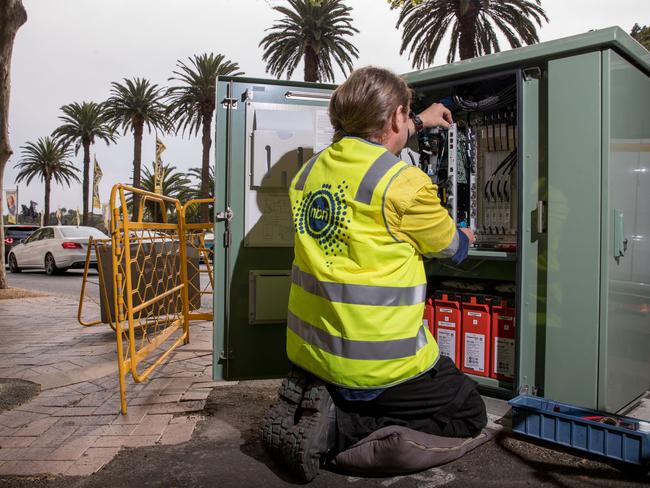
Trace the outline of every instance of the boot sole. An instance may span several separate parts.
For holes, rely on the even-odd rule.
[[[303,482],[308,482],[314,479],[319,471],[322,457],[326,454],[329,423],[328,413],[332,400],[324,384],[318,380],[309,387],[305,393],[300,407],[302,412],[297,423],[289,428],[285,435],[285,440],[282,444],[282,458],[285,463],[299,480]]]
[[[269,454],[275,461],[282,461],[282,447],[286,440],[289,429],[295,425],[298,411],[310,378],[304,373],[294,368],[292,368],[287,376],[283,381],[279,389],[279,402],[267,410],[262,421],[261,435],[263,444]]]

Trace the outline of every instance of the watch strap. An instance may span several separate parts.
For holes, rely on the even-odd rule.
[[[416,132],[420,132],[424,127],[424,125],[421,119],[418,115],[413,112],[412,111],[409,115],[412,120],[413,120]]]

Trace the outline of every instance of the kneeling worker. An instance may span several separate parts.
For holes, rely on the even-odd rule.
[[[268,411],[263,422],[263,441],[270,453],[306,482],[315,477],[326,454],[340,452],[378,429],[390,425],[399,425],[430,434],[454,437],[474,437],[486,424],[485,406],[473,381],[458,371],[451,360],[440,355],[437,343],[423,323],[426,283],[423,257],[451,258],[456,263],[464,259],[475,236],[467,229],[457,229],[446,209],[441,206],[436,188],[425,173],[397,157],[410,136],[424,127],[448,127],[452,120],[451,112],[441,104],[434,104],[417,116],[410,116],[410,89],[401,78],[384,69],[369,67],[354,71],[333,94],[328,109],[334,132],[333,143],[303,166],[291,184],[290,197],[295,228],[295,253],[288,313],[287,354],[294,366],[280,388],[280,402]]]

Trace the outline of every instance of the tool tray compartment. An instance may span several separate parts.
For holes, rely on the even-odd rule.
[[[614,460],[634,464],[645,464],[650,458],[650,432],[639,431],[640,420],[632,418],[608,414],[530,395],[520,395],[509,401],[512,411],[512,430],[518,433],[565,446],[571,447]],[[604,424],[601,420],[616,421],[617,425]]]

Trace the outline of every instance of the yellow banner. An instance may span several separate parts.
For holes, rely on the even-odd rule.
[[[163,164],[161,157],[162,152],[166,151],[166,147],[160,139],[156,135],[155,161],[154,162],[154,192],[159,194],[163,194],[162,188],[164,175]]]
[[[99,184],[103,175],[103,174],[95,156],[94,159],[93,187],[93,204],[92,209],[102,209],[101,205],[99,193]]]

